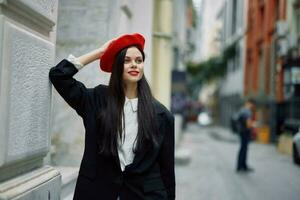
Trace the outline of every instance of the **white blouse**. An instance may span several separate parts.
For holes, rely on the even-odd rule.
[[[123,172],[124,170],[126,165],[128,165],[132,163],[134,158],[134,154],[133,149],[136,143],[135,139],[136,140],[138,129],[137,110],[138,102],[138,98],[128,99],[125,95],[125,101],[123,109],[124,113],[124,120],[122,117],[122,125],[125,124],[125,130],[124,127],[122,128],[123,132],[123,138],[118,138],[118,153],[120,162],[120,166]],[[79,62],[77,58],[71,54],[70,54],[67,59],[69,62],[73,63],[75,67],[79,70],[84,66],[83,64]],[[125,118],[125,123],[124,121]]]
[[[130,99],[126,97],[125,101],[123,111],[124,109],[125,126],[125,130],[123,126],[123,136],[122,141],[119,137],[118,144],[118,152],[120,163],[120,165],[123,172],[124,170],[126,165],[127,165],[131,164],[134,158],[133,146],[134,148],[134,145],[135,147],[138,128],[137,112],[138,98]],[[122,120],[124,121],[123,117]]]

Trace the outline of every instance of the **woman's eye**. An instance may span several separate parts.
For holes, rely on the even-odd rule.
[[[141,64],[143,62],[142,59],[140,59],[136,60],[137,65],[138,64]]]
[[[125,62],[126,63],[130,63],[130,60],[129,59],[125,59],[124,63]]]

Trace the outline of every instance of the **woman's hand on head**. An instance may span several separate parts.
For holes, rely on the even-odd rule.
[[[99,53],[99,57],[102,56],[102,55],[105,51],[107,48],[111,43],[112,42],[116,39],[114,38],[110,40],[105,43],[99,48],[98,49]]]
[[[83,64],[84,65],[86,65],[94,61],[99,59],[105,51],[109,45],[113,40],[114,40],[116,39],[112,39],[108,41],[99,48],[96,49],[90,52],[79,57],[78,58],[79,62]]]

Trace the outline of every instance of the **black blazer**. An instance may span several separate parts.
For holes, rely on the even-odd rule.
[[[66,60],[62,60],[58,65],[50,69],[49,76],[51,81],[58,92],[71,107],[82,117],[85,128],[85,145],[84,152],[75,189],[74,200],[117,200],[118,195],[123,200],[175,200],[175,194],[174,152],[174,117],[164,106],[157,101],[155,105],[156,118],[161,136],[159,140],[159,147],[151,150],[146,148],[136,153],[132,164],[126,166],[124,171],[121,170],[118,156],[104,156],[98,153],[98,149],[96,133],[97,127],[96,115],[103,106],[106,100],[107,86],[99,85],[94,88],[87,88],[80,82],[72,78],[78,71],[73,64]]]

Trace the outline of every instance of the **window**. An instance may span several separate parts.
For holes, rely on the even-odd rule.
[[[296,26],[296,30],[299,37],[300,35],[300,0],[295,0],[293,7],[294,9],[294,13]]]
[[[234,35],[236,31],[237,23],[237,0],[233,0],[232,13],[232,35]]]
[[[296,18],[297,32],[298,36],[300,36],[300,10],[299,8],[296,12]]]

